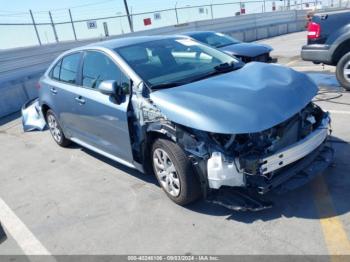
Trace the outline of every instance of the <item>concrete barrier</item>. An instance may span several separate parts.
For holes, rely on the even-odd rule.
[[[93,42],[99,41],[105,39],[88,39],[81,41],[64,42],[57,44],[52,44],[39,47],[21,48],[0,52],[0,117],[2,117],[20,110],[21,106],[29,99],[37,97],[37,92],[35,85],[41,75],[58,54],[66,50]],[[236,16],[216,19],[212,20],[205,20],[183,24],[147,30],[111,37],[109,38],[117,38],[130,36],[145,35],[180,34],[187,31],[216,31],[226,33],[240,40],[248,42],[279,35],[304,30],[305,23],[306,11],[302,10],[295,10],[291,11],[274,12]]]

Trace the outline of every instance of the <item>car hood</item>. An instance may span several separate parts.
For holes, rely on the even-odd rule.
[[[170,121],[192,128],[204,131],[227,134],[234,134],[259,132],[272,127],[288,119],[305,107],[316,94],[318,89],[316,85],[307,75],[279,65],[252,62],[235,71],[177,87],[155,91],[150,94],[150,98],[161,111]]]
[[[231,55],[244,56],[249,57],[253,57],[267,53],[271,52],[272,48],[268,46],[262,44],[250,43],[239,43],[231,45],[220,48],[219,49]]]

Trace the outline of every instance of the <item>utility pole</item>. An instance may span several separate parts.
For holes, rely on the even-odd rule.
[[[131,18],[129,11],[128,4],[127,5],[127,0],[124,0],[124,4],[126,12],[127,15],[130,28],[130,31],[133,32],[134,32],[133,26]]]
[[[36,34],[39,44],[40,45],[42,45],[39,34],[37,28],[34,18],[32,11],[33,10],[29,10],[32,21]]]
[[[54,34],[56,42],[60,42],[59,41],[57,33],[54,22],[53,21],[52,15],[50,10],[49,12],[49,15],[51,22],[52,27]]]

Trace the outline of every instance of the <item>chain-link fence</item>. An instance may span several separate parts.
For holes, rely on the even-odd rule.
[[[257,1],[215,3],[211,2],[211,4],[192,6],[178,6],[176,5],[172,8],[141,13],[130,13],[131,29],[128,20],[128,16],[121,12],[100,8],[94,8],[93,13],[91,10],[75,9],[64,9],[49,11],[13,13],[8,14],[0,13],[0,32],[1,38],[0,45],[0,49],[48,44],[62,41],[79,40],[93,38],[102,38],[137,31],[203,20],[256,13],[282,11],[282,10],[319,9],[325,7],[324,2],[317,0],[255,0]],[[327,6],[336,8],[343,7],[347,7],[349,0],[328,0]]]

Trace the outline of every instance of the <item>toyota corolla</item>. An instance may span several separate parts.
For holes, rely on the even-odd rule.
[[[246,64],[223,52],[185,37],[177,36],[151,36],[119,39],[96,43],[65,52],[54,61],[40,80],[38,109],[45,118],[54,140],[61,146],[67,146],[73,142],[144,173],[153,173],[169,198],[178,204],[185,205],[201,197],[208,198],[216,194],[215,202],[230,207],[239,208],[220,196],[218,192],[241,189],[263,195],[271,190],[282,191],[293,189],[305,183],[317,175],[332,162],[333,151],[327,143],[330,120],[329,115],[311,101],[319,89],[306,75],[282,66],[255,62]],[[267,206],[259,205],[252,208],[244,204],[243,209],[261,209]],[[24,107],[24,115],[28,108]]]

